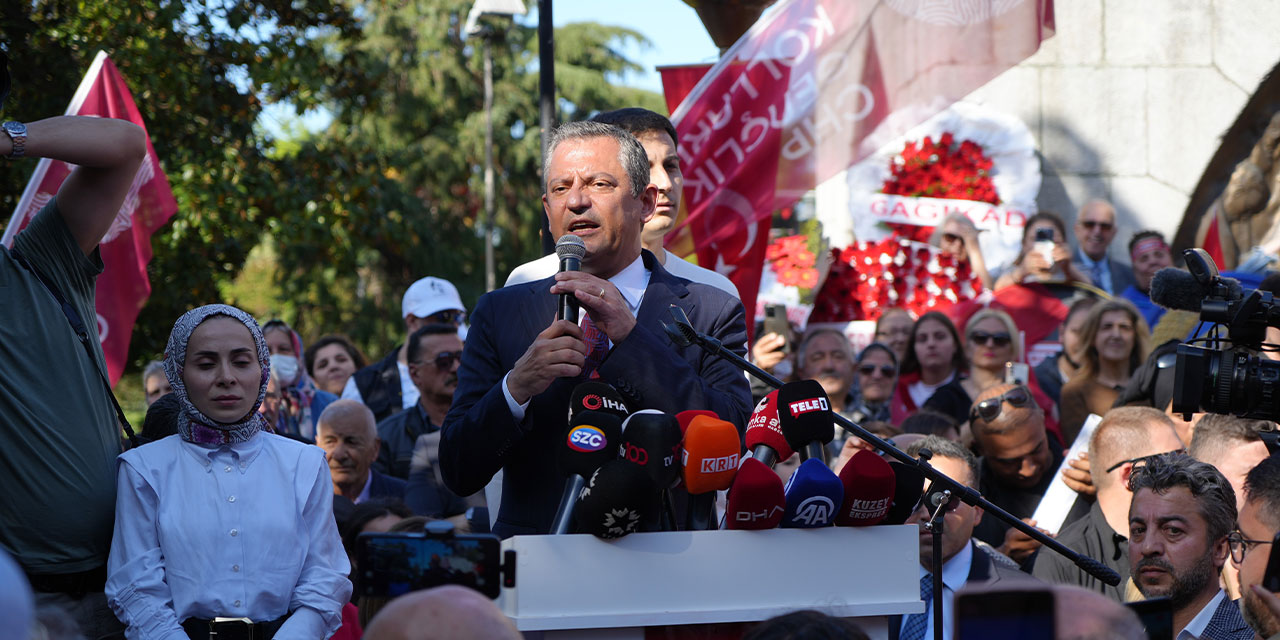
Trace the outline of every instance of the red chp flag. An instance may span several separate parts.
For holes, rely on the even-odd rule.
[[[869,155],[878,147],[960,99],[1036,51],[1053,30],[1053,0],[955,0],[882,2],[877,0],[784,0],[758,22],[699,80],[673,113],[684,177],[685,214],[665,242],[678,255],[697,254],[698,263],[728,276],[737,286],[746,309],[754,309],[773,210],[793,204],[804,193]],[[678,68],[664,72],[664,82],[685,83],[701,70]]]
[[[137,315],[152,290],[145,269],[152,256],[150,236],[176,212],[177,204],[148,137],[147,154],[113,223],[99,245],[104,270],[96,284],[97,326],[112,384],[119,380],[125,366],[132,331]],[[66,110],[66,115],[93,116],[126,120],[147,129],[122,76],[104,52],[99,51]],[[74,166],[45,158],[40,160],[0,241],[11,247],[15,236],[51,200]]]

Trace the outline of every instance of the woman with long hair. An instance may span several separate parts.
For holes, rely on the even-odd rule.
[[[340,334],[331,334],[318,339],[305,353],[306,370],[319,388],[337,396],[341,395],[348,379],[358,370],[367,366],[367,359],[348,337]]]
[[[1065,445],[1070,446],[1089,414],[1103,415],[1109,410],[1129,382],[1131,375],[1145,360],[1149,351],[1149,331],[1145,321],[1131,302],[1119,298],[1114,298],[1094,306],[1086,320],[1081,337],[1080,369],[1062,388],[1060,405],[1061,421]]]
[[[1072,254],[1067,241],[1066,225],[1056,214],[1049,212],[1040,212],[1028,219],[1024,228],[1021,251],[1015,261],[1003,274],[996,278],[995,289],[1001,288],[1026,281],[1056,281],[1092,283],[1090,279],[1072,263]],[[1042,233],[1052,233],[1054,245],[1049,257],[1036,250],[1036,235]]]
[[[931,311],[922,315],[913,325],[891,407],[891,421],[896,425],[918,409],[942,386],[961,376],[968,365],[957,330],[951,320],[943,312]]]

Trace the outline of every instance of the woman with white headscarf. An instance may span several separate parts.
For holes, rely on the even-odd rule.
[[[108,566],[107,599],[118,617],[127,625],[128,638],[202,639],[239,636],[252,626],[254,637],[313,640],[328,637],[340,624],[340,610],[350,596],[349,566],[332,514],[332,483],[322,450],[263,431],[264,420],[258,412],[269,377],[268,349],[258,324],[241,310],[224,305],[208,305],[183,314],[172,330],[164,357],[165,373],[182,406],[177,434],[120,455],[115,529]],[[215,618],[237,618],[251,621],[219,621]]]

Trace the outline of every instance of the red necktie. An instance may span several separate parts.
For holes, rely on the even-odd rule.
[[[584,335],[583,339],[588,348],[581,375],[584,378],[596,379],[600,377],[597,370],[607,355],[609,347],[607,335],[598,329],[588,313],[584,318],[582,326]]]

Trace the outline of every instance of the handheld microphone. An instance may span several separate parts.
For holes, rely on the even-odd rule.
[[[604,539],[614,539],[642,529],[642,524],[651,517],[655,509],[657,492],[645,471],[638,466],[622,459],[613,459],[599,467],[591,477],[590,482],[580,490],[574,512],[574,517],[579,531]]]
[[[786,383],[778,390],[777,403],[781,432],[790,448],[800,453],[802,460],[817,459],[825,464],[826,458],[825,444],[830,443],[834,436],[834,424],[827,395],[820,384],[813,379]]]
[[[621,420],[626,418],[629,413],[628,409],[621,395],[608,383],[597,381],[585,381],[575,386],[570,398],[568,420],[572,422],[576,414],[583,411],[598,411],[613,414]]]
[[[578,236],[571,234],[565,234],[559,238],[556,244],[556,253],[559,259],[559,272],[580,270],[581,261],[585,256],[586,251],[585,242]],[[573,293],[559,294],[559,303],[558,310],[560,317],[576,324],[579,320],[579,305]]]
[[[569,532],[575,500],[585,483],[585,478],[589,477],[600,467],[616,457],[616,446],[612,446],[620,440],[621,422],[616,415],[597,411],[583,411],[576,414],[566,431],[565,444],[557,453],[557,459],[560,469],[568,475],[563,493],[552,523],[550,534],[563,534]]]
[[[785,487],[785,499],[786,507],[781,524],[782,528],[815,528],[831,526],[837,511],[844,502],[844,488],[840,480],[820,459],[810,458],[801,463]]]
[[[732,423],[703,415],[698,415],[689,422],[682,448],[683,480],[690,497],[685,521],[687,530],[707,530],[712,529],[715,492],[729,488],[736,473],[740,461],[741,449],[738,430]]]
[[[638,465],[648,474],[654,485],[658,488],[661,505],[657,526],[658,530],[675,530],[676,523],[669,490],[676,484],[682,472],[678,463],[682,440],[682,432],[676,417],[656,410],[642,410],[631,415],[623,423],[618,456]]]
[[[726,510],[726,528],[733,530],[755,530],[770,529],[778,527],[786,510],[786,500],[782,480],[763,462],[754,458],[746,458],[738,470],[729,492]]]
[[[765,396],[757,405],[749,421],[745,434],[745,443],[753,458],[772,468],[779,462],[786,462],[794,452],[781,431],[777,400],[779,391],[775,390]]]
[[[895,494],[895,475],[889,464],[878,455],[869,451],[861,450],[856,453],[843,468],[838,476],[843,488],[844,499],[834,521],[837,526],[869,526],[878,524],[886,518]]]
[[[925,477],[917,467],[892,460],[889,465],[893,472],[895,484],[892,503],[882,523],[892,525],[902,524],[906,522],[918,505],[924,490]]]

